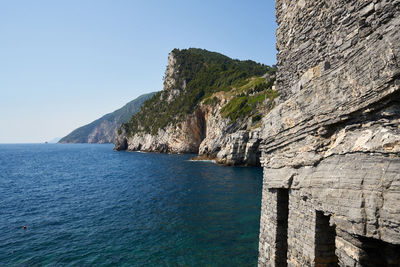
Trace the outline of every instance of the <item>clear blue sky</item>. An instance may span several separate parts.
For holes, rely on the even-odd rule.
[[[201,48],[222,53],[232,58],[249,59],[269,65],[276,63],[274,0],[252,0],[248,1],[230,0],[171,0],[167,1],[141,0],[63,0],[58,1],[50,0],[0,0],[0,143],[41,142],[64,136],[73,130],[119,108],[141,94],[162,89],[162,79],[167,62],[168,53],[174,48]]]

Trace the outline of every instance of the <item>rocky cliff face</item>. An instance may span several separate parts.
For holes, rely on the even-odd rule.
[[[155,93],[155,92],[143,95],[142,95],[128,103],[121,108],[111,113],[107,114],[100,118],[87,125],[81,127],[71,132],[71,133],[59,140],[59,143],[113,143],[116,136],[116,132],[122,123],[129,121],[132,115],[138,112],[145,101],[152,97]]]
[[[215,159],[218,163],[226,165],[259,165],[261,152],[259,151],[260,137],[259,133],[260,129],[258,124],[254,126],[250,119],[240,120],[233,124],[229,120],[222,117],[221,112],[222,106],[226,104],[227,100],[222,95],[219,104],[214,106],[202,106],[202,111],[205,116],[206,128],[205,137],[199,147],[199,155],[206,158]]]
[[[400,127],[400,1],[295,1],[277,0],[276,8],[279,27],[277,32],[278,62],[277,85],[281,95],[281,103],[262,120],[262,164],[264,168],[263,199],[261,220],[259,266],[266,266],[400,266]]]
[[[125,129],[116,137],[115,146],[117,150],[144,151],[150,152],[173,153],[198,153],[198,148],[204,137],[204,116],[201,112],[201,110],[196,110],[195,114],[187,116],[185,120],[177,125],[171,124],[162,129],[159,129],[156,134],[146,133],[141,132],[128,137]]]
[[[159,152],[170,153],[198,153],[203,158],[214,159],[220,163],[232,165],[255,165],[259,164],[260,153],[258,147],[260,142],[259,135],[260,117],[252,118],[258,114],[257,108],[263,108],[267,103],[271,109],[273,105],[272,87],[274,72],[271,68],[251,62],[243,63],[233,60],[221,55],[202,50],[183,50],[187,54],[181,55],[181,51],[175,50],[169,54],[167,69],[165,73],[164,88],[160,93],[154,96],[152,105],[146,106],[138,116],[132,118],[131,124],[123,125],[115,142],[115,149],[120,150]],[[217,76],[213,72],[221,72],[226,74],[232,81],[227,82],[222,75]],[[212,90],[202,88],[202,82],[207,82]],[[167,121],[165,122],[160,119],[153,120],[148,118],[158,115]],[[254,74],[263,74],[269,72],[268,77],[258,77]],[[238,78],[233,77],[230,73],[238,71]],[[214,85],[227,83],[225,87]],[[270,98],[264,93],[268,90]],[[202,80],[203,76],[211,78]],[[182,110],[190,111],[182,114]],[[161,127],[153,127],[156,123]],[[153,110],[155,106],[159,113]],[[210,79],[217,79],[210,83]],[[182,68],[183,64],[187,68]]]

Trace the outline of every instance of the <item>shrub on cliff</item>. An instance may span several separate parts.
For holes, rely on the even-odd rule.
[[[221,54],[201,49],[190,48],[181,50],[175,49],[172,52],[176,61],[176,80],[175,84],[180,85],[186,84],[185,89],[181,88],[164,88],[164,90],[180,89],[180,94],[172,101],[163,100],[163,91],[158,93],[144,104],[141,111],[132,117],[129,123],[123,125],[129,135],[139,132],[144,132],[156,134],[159,129],[164,127],[171,123],[182,121],[186,115],[192,113],[201,101],[211,96],[213,93],[221,91],[229,91],[247,84],[250,77],[256,76],[260,76],[266,73],[273,75],[277,69],[249,60],[243,61],[235,60]],[[232,110],[234,107],[243,105],[238,112],[232,112],[234,118],[246,112],[250,108],[254,108],[255,104],[263,95],[246,100],[250,107],[239,103],[242,99],[235,100],[237,103],[228,109]]]

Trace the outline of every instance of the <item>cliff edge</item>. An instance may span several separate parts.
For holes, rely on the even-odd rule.
[[[122,125],[115,140],[115,150],[141,151],[171,153],[198,153],[201,158],[214,159],[220,163],[232,165],[259,165],[260,153],[259,149],[260,137],[259,133],[262,116],[274,107],[277,96],[277,91],[273,89],[276,69],[251,61],[244,61],[234,60],[221,54],[200,49],[190,48],[181,50],[175,49],[169,54],[167,67],[165,73],[163,90],[155,95],[145,103],[141,111],[132,117],[131,121]]]

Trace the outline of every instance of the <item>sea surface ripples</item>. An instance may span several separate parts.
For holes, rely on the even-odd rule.
[[[172,155],[113,151],[111,145],[78,145],[32,144],[28,145],[0,145],[0,266],[198,266],[256,266],[261,198],[262,169],[256,168],[224,167],[208,162],[190,162],[191,155]]]

